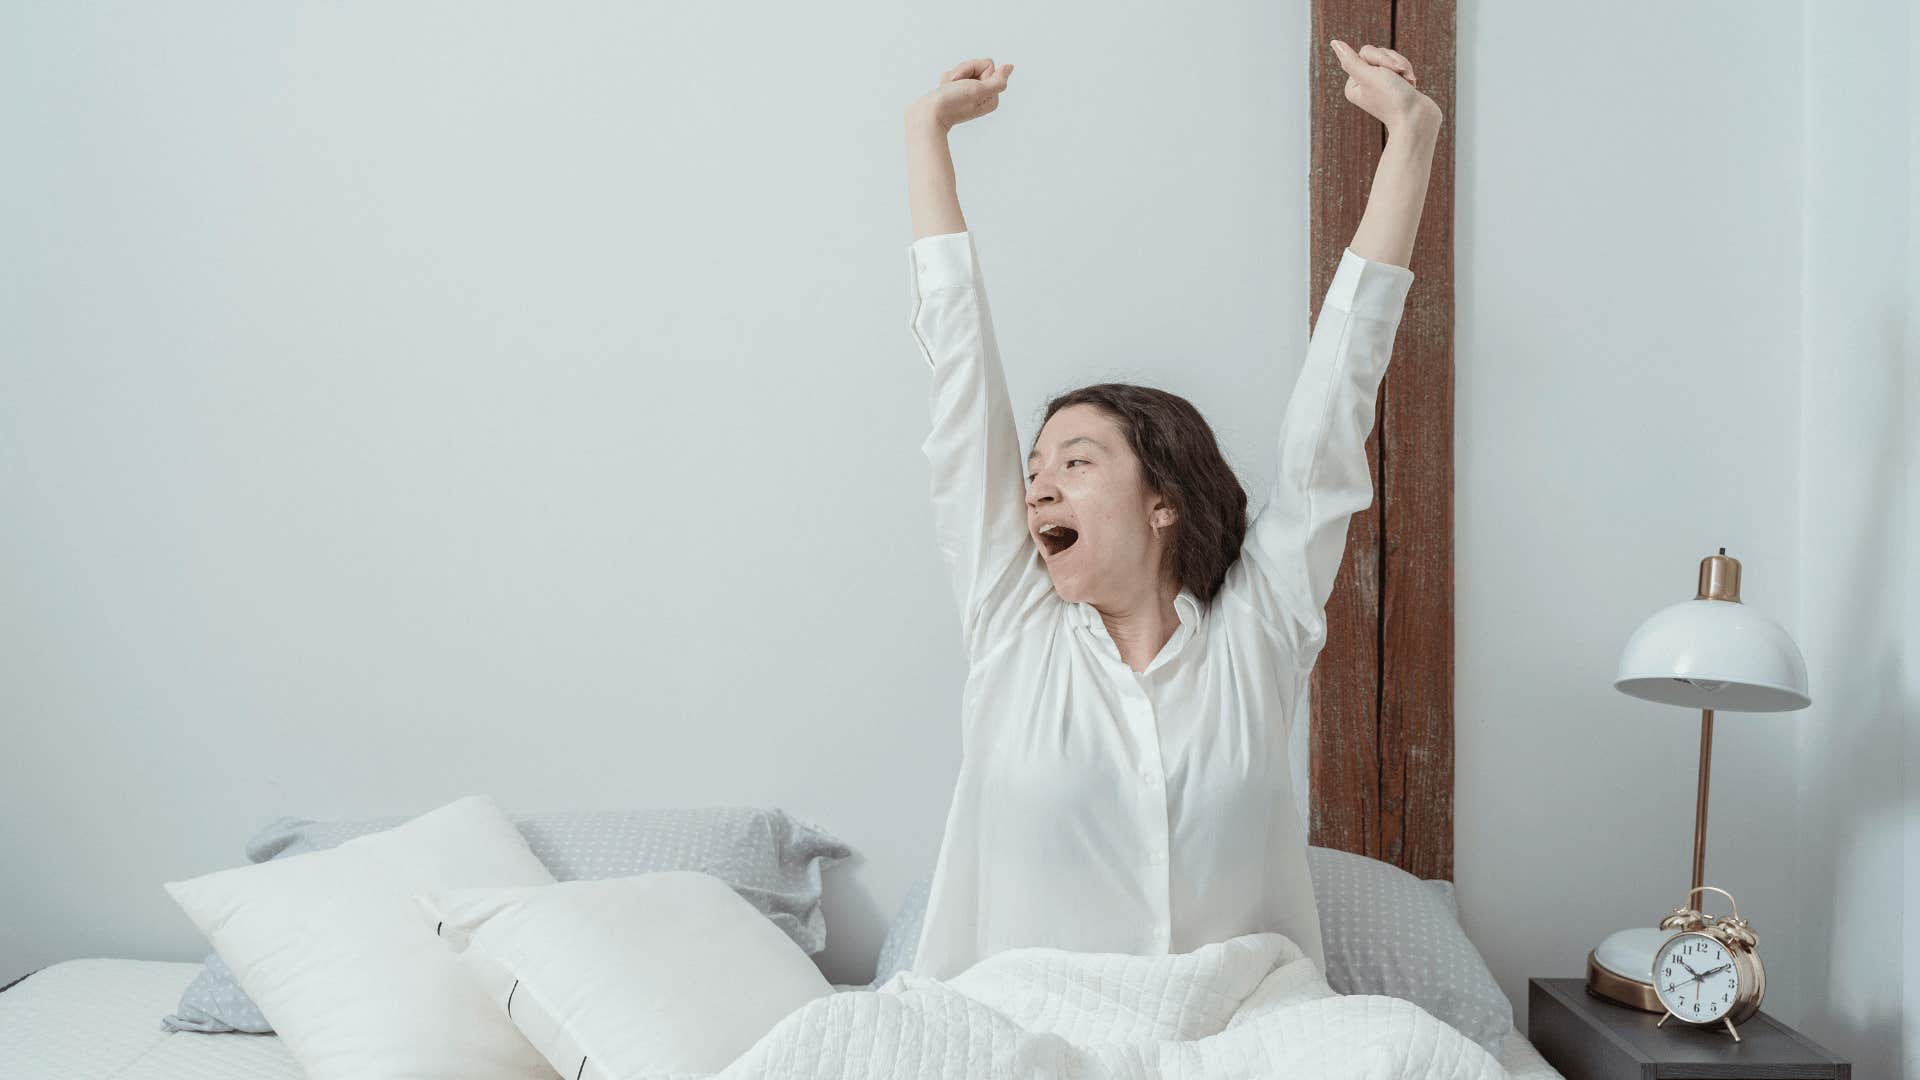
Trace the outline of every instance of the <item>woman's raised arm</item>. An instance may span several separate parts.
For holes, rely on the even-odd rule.
[[[1361,258],[1408,268],[1427,190],[1434,151],[1443,117],[1438,105],[1416,89],[1417,80],[1407,59],[1392,50],[1366,45],[1358,53],[1338,39],[1330,43],[1348,77],[1344,90],[1347,99],[1384,123],[1389,137],[1378,163],[1361,221],[1349,246]]]
[[[1338,40],[1331,45],[1348,75],[1346,99],[1386,124],[1388,136],[1360,224],[1333,277],[1310,336],[1306,356],[1281,420],[1276,475],[1265,504],[1250,524],[1240,558],[1229,568],[1223,590],[1239,598],[1287,640],[1300,663],[1309,666],[1325,640],[1324,609],[1341,565],[1350,515],[1370,505],[1374,495],[1365,444],[1374,425],[1376,400],[1414,273],[1408,268],[1441,120],[1438,106],[1416,90],[1412,68],[1400,54],[1368,45],[1357,53]]]
[[[960,213],[946,134],[953,124],[992,111],[1012,66],[976,59],[944,72],[939,85],[909,108],[907,116],[910,192],[916,238],[908,251],[912,306],[910,327],[930,372],[930,430],[922,448],[930,464],[930,492],[937,543],[948,568],[969,661],[980,659],[1011,634],[1052,595],[1051,582],[1028,528],[1021,450],[974,241]]]
[[[915,239],[967,230],[958,201],[954,168],[947,140],[948,131],[957,124],[993,111],[1015,65],[997,65],[990,58],[965,61],[943,73],[935,88],[912,102],[906,111],[909,193]]]

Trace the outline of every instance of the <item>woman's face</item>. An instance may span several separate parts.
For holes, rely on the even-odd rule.
[[[1136,603],[1142,590],[1157,588],[1164,544],[1172,535],[1163,531],[1175,516],[1161,497],[1146,488],[1140,463],[1115,423],[1095,405],[1078,404],[1059,409],[1043,426],[1028,462],[1027,510],[1029,530],[1041,552],[1057,592],[1066,601],[1122,606]],[[1048,531],[1055,524],[1071,531],[1055,534]],[[1155,525],[1161,526],[1166,540],[1156,538]]]

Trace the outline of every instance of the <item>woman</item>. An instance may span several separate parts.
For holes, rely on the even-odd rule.
[[[1245,495],[1196,409],[1175,394],[1120,383],[1089,386],[1052,400],[1030,454],[1021,454],[975,248],[959,208],[946,132],[995,108],[1014,68],[985,59],[960,63],[907,109],[915,337],[931,369],[932,430],[926,441],[937,535],[960,613],[970,669],[962,701],[962,759],[912,970],[947,978],[1000,949],[1041,945],[1088,952],[1166,954],[1256,931],[1282,932],[1326,970],[1302,824],[1294,811],[1287,752],[1292,710],[1325,638],[1323,610],[1342,557],[1348,518],[1373,499],[1364,445],[1412,273],[1408,265],[1442,116],[1403,57],[1391,50],[1334,43],[1349,101],[1386,124],[1388,137],[1360,225],[1333,278],[1281,425],[1277,478],[1264,509],[1248,524]]]

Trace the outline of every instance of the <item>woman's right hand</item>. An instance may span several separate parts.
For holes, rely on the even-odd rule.
[[[1344,97],[1383,123],[1392,131],[1410,124],[1437,126],[1441,121],[1441,110],[1431,98],[1417,90],[1417,78],[1408,59],[1394,50],[1366,44],[1357,52],[1344,41],[1335,38],[1329,43],[1348,78],[1344,86]]]
[[[938,85],[909,105],[909,113],[917,112],[944,130],[992,111],[997,107],[1000,93],[1005,90],[1014,64],[995,65],[990,57],[965,61],[942,73]]]

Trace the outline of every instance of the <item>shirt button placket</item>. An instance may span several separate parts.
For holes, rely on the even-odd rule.
[[[1155,712],[1152,702],[1139,680],[1129,678],[1137,744],[1143,749],[1140,769],[1143,830],[1143,855],[1147,868],[1148,893],[1155,905],[1151,932],[1152,944],[1163,953],[1170,945],[1170,858],[1167,796]]]

